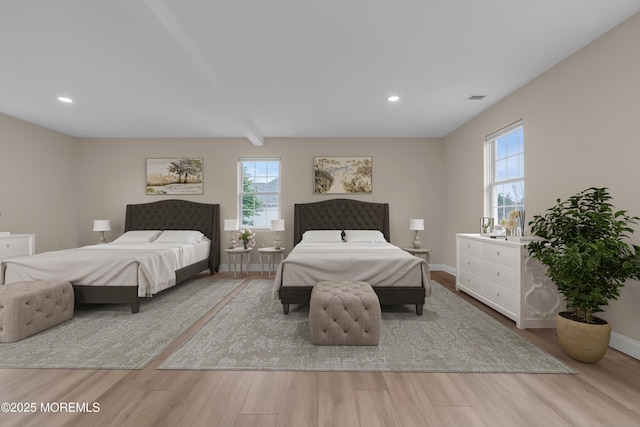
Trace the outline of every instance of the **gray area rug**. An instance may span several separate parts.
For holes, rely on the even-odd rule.
[[[183,332],[239,285],[243,280],[217,280],[212,276],[194,278],[165,292],[143,300],[139,313],[132,314],[128,305],[106,305],[94,306],[86,305],[77,307],[71,320],[15,343],[0,343],[0,368],[69,368],[92,369],[141,369],[160,353]]]
[[[432,295],[427,301],[423,316],[416,316],[414,306],[384,307],[382,315],[381,344],[375,347],[315,346],[311,344],[308,320],[308,307],[292,305],[290,315],[283,315],[281,304],[273,300],[271,293],[272,281],[254,280],[188,341],[160,365],[160,369],[233,370],[364,371],[419,372],[572,373],[571,369],[451,292],[434,282]]]

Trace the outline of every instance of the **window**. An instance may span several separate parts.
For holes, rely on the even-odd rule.
[[[271,220],[280,218],[280,159],[239,159],[239,173],[238,186],[239,190],[238,205],[238,210],[241,214],[240,226],[251,228],[270,228]]]
[[[503,218],[507,218],[510,211],[515,209],[524,211],[524,137],[522,121],[519,121],[497,132],[486,137],[487,167],[487,204],[488,215],[494,219],[498,225]]]

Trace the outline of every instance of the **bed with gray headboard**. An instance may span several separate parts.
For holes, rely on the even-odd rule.
[[[175,280],[176,284],[183,282],[207,269],[213,274],[218,271],[220,263],[220,209],[219,204],[207,204],[174,199],[138,204],[129,204],[126,208],[124,231],[141,230],[196,230],[202,232],[211,242],[209,258],[187,266],[175,271]],[[139,311],[140,298],[136,286],[91,286],[73,285],[77,303],[120,303],[131,304],[133,314]]]
[[[279,266],[274,285],[277,296],[283,305],[283,312],[288,313],[290,304],[309,304],[312,287],[319,281],[329,279],[354,280],[356,273],[358,281],[364,278],[372,285],[382,305],[415,305],[417,314],[422,314],[425,297],[430,294],[430,288],[428,264],[396,247],[391,259],[382,261],[397,264],[405,262],[408,268],[420,270],[410,275],[389,276],[387,282],[377,282],[381,262],[376,251],[361,244],[355,245],[354,252],[350,255],[347,242],[332,254],[327,254],[326,250],[315,255],[312,248],[297,252],[305,232],[312,230],[342,230],[344,235],[344,230],[377,230],[381,232],[386,242],[390,242],[389,203],[374,203],[348,199],[331,199],[318,202],[298,204],[294,205],[294,242],[296,246],[286,259]],[[360,262],[360,269],[372,271],[370,276],[357,273],[348,264],[355,265]],[[371,259],[364,259],[363,253],[371,253]],[[318,263],[324,263],[327,267],[318,267]],[[340,269],[340,264],[346,265],[344,269]],[[295,268],[301,274],[294,274]],[[305,274],[312,270],[314,274]]]
[[[76,304],[129,304],[133,313],[139,312],[141,299],[161,292],[208,269],[211,275],[218,270],[220,263],[220,210],[218,204],[205,204],[182,200],[164,200],[148,203],[127,205],[123,236],[110,243],[42,253],[31,256],[4,260],[0,269],[3,283],[36,280],[66,280],[73,285]],[[155,237],[139,237],[134,241],[126,240],[131,236],[151,235]]]

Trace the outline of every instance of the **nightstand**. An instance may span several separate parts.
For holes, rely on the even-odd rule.
[[[247,254],[246,271],[247,276],[248,274],[249,266],[251,255],[252,248],[244,249],[242,246],[237,248],[229,249],[223,249],[227,254],[227,259],[230,271],[232,263],[231,261],[233,258],[233,266],[234,278],[237,278],[237,256],[240,255],[240,271],[241,275],[244,261],[244,255]]]
[[[279,254],[279,262],[283,261],[283,253],[285,249],[284,247],[279,248],[271,247],[258,248],[260,256],[262,271],[261,275],[263,275],[265,263],[264,262],[264,258],[265,254],[267,257],[268,273],[268,277],[271,278],[271,273],[274,272],[275,274],[275,268],[276,264],[275,259]]]
[[[421,248],[404,248],[402,249],[410,253],[415,256],[422,258],[428,263],[430,262],[430,255],[431,249]]]

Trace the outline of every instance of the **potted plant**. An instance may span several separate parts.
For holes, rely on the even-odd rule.
[[[589,188],[563,201],[558,199],[555,206],[547,210],[544,215],[535,215],[530,223],[532,233],[540,239],[528,244],[529,255],[547,267],[547,275],[556,285],[559,291],[566,299],[569,311],[559,313],[556,317],[556,324],[559,340],[566,353],[574,359],[592,363],[602,359],[608,347],[611,329],[607,321],[593,315],[603,310],[610,300],[616,300],[627,280],[640,278],[640,247],[626,242],[627,238],[635,231],[631,228],[640,218],[627,215],[626,210],[615,211],[607,188]]]

